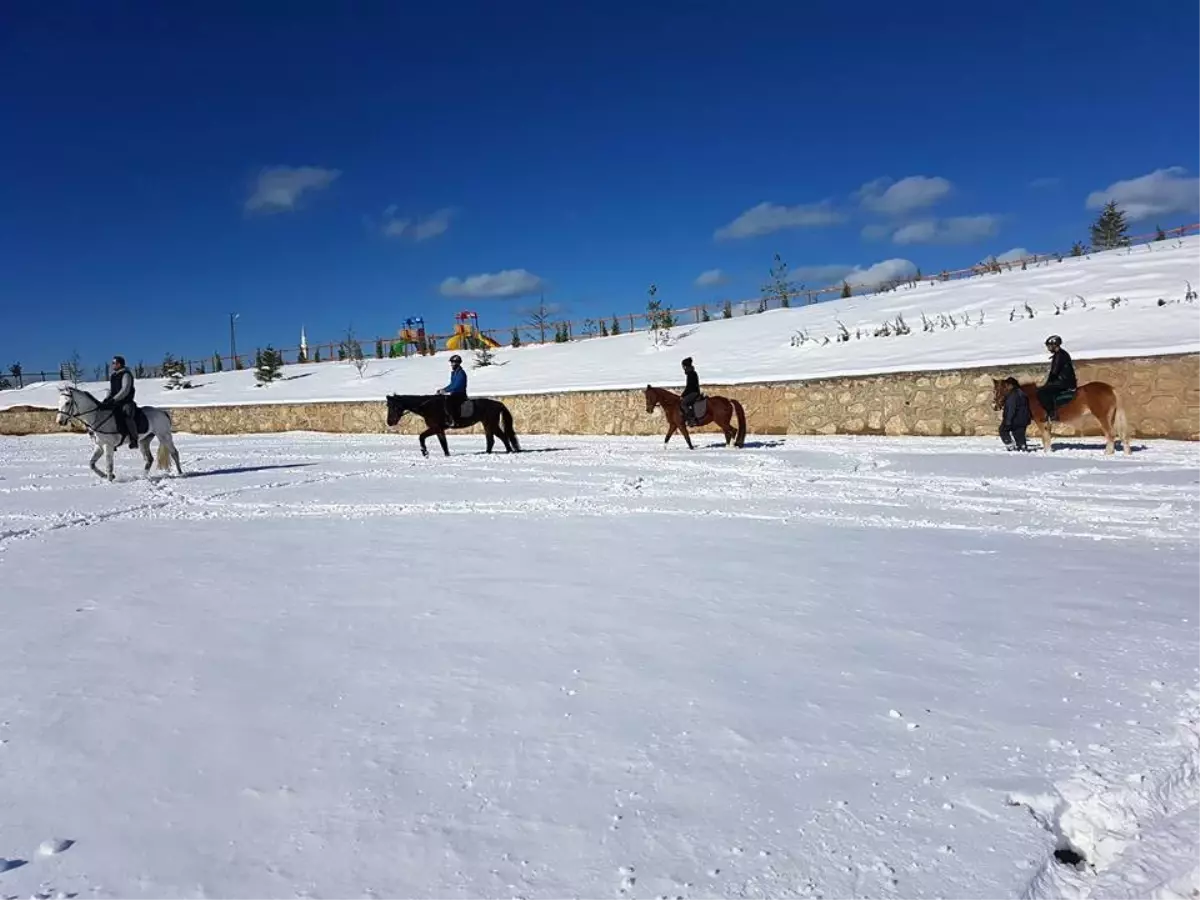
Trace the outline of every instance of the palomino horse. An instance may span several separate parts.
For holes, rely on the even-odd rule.
[[[448,425],[443,395],[387,395],[387,427],[395,427],[405,413],[412,412],[422,417],[427,427],[418,437],[422,456],[428,456],[426,438],[436,435],[445,455],[450,456],[445,433]],[[499,437],[507,452],[519,452],[521,448],[513,426],[513,415],[501,401],[485,398],[465,400],[462,407],[473,404],[467,416],[459,416],[453,428],[468,428],[480,423],[484,429],[487,453],[492,453],[495,437]]]
[[[1088,413],[1096,418],[1106,439],[1105,455],[1114,455],[1114,438],[1119,436],[1125,456],[1132,454],[1125,411],[1113,388],[1105,382],[1094,381],[1079,386],[1072,400],[1056,409],[1056,420],[1068,425],[1079,426]],[[1018,388],[1027,396],[1033,421],[1037,425],[1046,452],[1052,452],[1051,435],[1051,424],[1047,420],[1046,412],[1037,395],[1037,386],[1027,382]],[[994,410],[1003,410],[1005,394],[1003,380],[993,379]]]
[[[718,396],[705,396],[706,409],[697,422],[698,426],[716,424],[723,430],[727,446],[743,447],[746,434],[746,421],[744,409],[739,401]],[[670,391],[647,385],[645,392],[647,413],[652,413],[658,405],[662,407],[668,424],[665,443],[669,442],[676,430],[681,432],[690,449],[694,449],[683,414],[680,396]],[[731,421],[736,414],[737,428],[732,427]]]
[[[87,391],[69,386],[60,388],[57,422],[62,427],[72,420],[80,422],[86,429],[96,445],[96,449],[88,465],[99,477],[114,481],[113,465],[115,449],[126,441],[117,427],[114,410],[100,407],[99,401]],[[178,452],[173,442],[171,417],[168,411],[149,406],[138,407],[138,412],[144,414],[145,428],[138,427],[139,436],[138,445],[145,463],[144,471],[149,472],[154,461],[149,450],[151,439],[158,438],[157,463],[159,470],[170,470],[170,462],[174,461],[178,474],[183,475]],[[96,467],[96,461],[104,454],[107,474]]]

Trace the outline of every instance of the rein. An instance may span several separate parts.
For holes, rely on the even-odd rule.
[[[99,432],[100,427],[115,418],[116,413],[115,409],[101,410],[98,405],[93,411],[99,416],[99,412],[106,412],[107,416],[100,419],[90,426],[77,411],[77,401],[73,393],[70,397],[70,406],[68,410],[59,412],[71,421],[77,421],[83,426],[89,435],[93,435]]]

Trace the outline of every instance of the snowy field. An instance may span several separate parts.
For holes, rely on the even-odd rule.
[[[1004,454],[997,439],[794,438],[753,442],[745,451],[664,449],[658,439],[527,438],[531,453],[485,457],[481,439],[456,438],[453,458],[421,460],[411,437],[294,435],[179,439],[187,478],[143,479],[132,452],[120,453],[116,485],[90,475],[83,436],[0,439],[0,686],[0,896],[883,897],[1148,896],[1162,885],[1185,897],[1196,883],[1200,446],[1144,441],[1131,459],[1104,459],[1095,440],[1047,456]],[[1052,856],[1069,844],[1095,866],[1077,872]]]
[[[482,396],[592,389],[623,389],[682,384],[681,357],[693,356],[704,383],[719,384],[798,380],[833,376],[1046,363],[1045,337],[1057,332],[1076,360],[1200,352],[1200,302],[1188,297],[1189,284],[1200,291],[1200,235],[1081,257],[950,282],[924,282],[887,293],[861,296],[699,324],[685,323],[673,329],[669,345],[654,346],[645,332],[496,351],[496,365],[471,371],[471,393]],[[349,362],[284,366],[282,380],[260,388],[250,370],[191,377],[193,390],[165,391],[162,379],[141,379],[136,390],[139,404],[181,406],[381,399],[386,393],[432,393],[446,384],[448,352],[425,358],[371,360],[361,378]],[[57,407],[57,382],[0,392],[0,409],[21,405]],[[886,324],[890,330],[900,317],[912,333],[874,336]],[[136,363],[136,348],[113,348]],[[849,341],[837,340],[844,324]],[[107,385],[91,384],[88,389],[101,392]],[[149,366],[162,358],[143,357]],[[690,306],[694,297],[675,303]]]

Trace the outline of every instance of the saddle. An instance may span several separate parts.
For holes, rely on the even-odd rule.
[[[691,404],[691,416],[694,421],[698,422],[703,418],[706,413],[707,407],[707,398],[702,394]]]
[[[460,405],[456,418],[460,421],[470,418],[474,412],[474,401],[471,399],[465,399]]]
[[[1067,404],[1074,400],[1077,394],[1077,389],[1067,389],[1054,395],[1053,401],[1056,408]]]

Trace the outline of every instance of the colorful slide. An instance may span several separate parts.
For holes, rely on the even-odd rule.
[[[495,340],[481,333],[478,328],[478,318],[475,312],[466,311],[456,314],[455,333],[447,339],[446,346],[451,350],[477,349],[483,347],[494,349],[501,345]]]

